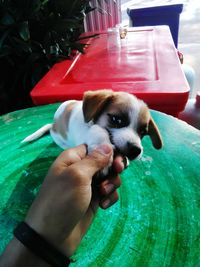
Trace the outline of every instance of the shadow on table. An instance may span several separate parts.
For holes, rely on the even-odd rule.
[[[15,187],[8,200],[0,215],[0,226],[1,224],[0,236],[2,236],[2,241],[0,251],[3,250],[6,245],[12,237],[12,232],[18,222],[22,221],[26,215],[28,210],[36,196],[45,177],[48,170],[52,163],[58,155],[61,149],[53,143],[45,148],[37,157],[37,158],[28,165],[22,172]]]

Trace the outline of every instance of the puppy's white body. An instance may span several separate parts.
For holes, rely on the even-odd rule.
[[[54,116],[54,122],[56,123],[57,120],[62,116],[64,111],[67,107],[69,104],[74,103],[73,109],[70,116],[68,123],[68,127],[67,125],[63,125],[63,127],[66,127],[66,138],[58,133],[52,128],[50,131],[50,133],[57,145],[64,149],[71,147],[73,147],[82,143],[83,143],[83,136],[85,136],[85,131],[86,133],[88,129],[88,125],[84,123],[84,120],[82,112],[82,101],[76,101],[76,102],[72,100],[73,101],[67,101],[61,104],[61,105],[56,112]]]
[[[71,100],[73,101],[67,101],[61,104],[61,105],[57,110],[54,116],[54,126],[63,114],[64,110],[71,104],[73,104],[73,109],[72,109],[68,123],[68,125],[63,125],[66,135],[62,136],[54,127],[51,128],[50,133],[53,139],[57,145],[64,149],[76,146],[82,144],[87,144],[90,151],[100,144],[105,143],[110,143],[108,132],[104,129],[97,125],[90,122],[86,123],[84,119],[83,110],[83,101],[77,101]]]

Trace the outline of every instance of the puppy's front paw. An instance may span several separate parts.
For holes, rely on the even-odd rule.
[[[112,168],[113,161],[114,155],[114,153],[112,149],[112,153],[110,157],[108,165],[102,169],[99,173],[99,176],[105,177],[106,176],[109,174]],[[99,145],[96,145],[90,146],[92,145],[88,146],[88,153],[90,153],[99,147],[97,146]]]
[[[113,156],[112,154],[111,160],[110,158],[109,165],[107,167],[103,168],[104,169],[100,171],[100,174],[104,177],[108,175],[112,170]]]
[[[111,167],[105,167],[103,170],[99,171],[99,176],[102,177],[102,178],[107,176],[109,172],[110,168]]]

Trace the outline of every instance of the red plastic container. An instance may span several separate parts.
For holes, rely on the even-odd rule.
[[[89,45],[84,54],[77,54],[73,60],[67,60],[55,65],[39,83],[35,87],[32,91],[31,95],[33,102],[37,105],[63,101],[69,99],[81,99],[85,91],[90,90],[94,90],[106,88],[110,88],[116,91],[125,91],[135,95],[142,99],[152,108],[169,114],[176,115],[183,110],[188,99],[189,91],[189,87],[181,67],[179,59],[168,26],[156,26],[152,27],[144,27],[130,28],[126,39],[122,40],[123,42],[121,46],[114,46],[112,50],[107,48],[107,32],[100,34],[97,38],[89,39]]]

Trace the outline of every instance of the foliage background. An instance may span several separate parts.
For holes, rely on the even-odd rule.
[[[79,37],[83,30],[83,22],[85,15],[93,10],[89,0],[0,0],[0,64],[1,68],[0,89],[0,114],[6,113],[17,109],[24,108],[33,105],[29,95],[30,91],[33,87],[51,67],[54,63],[64,59],[69,58],[74,50],[83,51],[84,44],[81,44]]]

